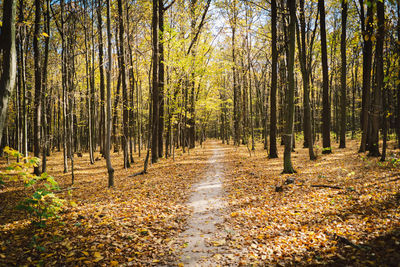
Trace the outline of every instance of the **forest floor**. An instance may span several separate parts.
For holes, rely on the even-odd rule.
[[[66,190],[56,194],[67,200],[58,220],[48,220],[46,228],[39,229],[32,226],[24,213],[15,209],[18,202],[29,193],[20,182],[7,182],[0,190],[0,266],[41,264],[74,266],[89,265],[109,266],[166,265],[184,266],[189,265],[263,265],[267,264],[288,265],[352,265],[356,266],[375,265],[398,266],[400,259],[400,168],[357,153],[358,142],[349,140],[347,149],[333,149],[333,154],[319,155],[317,161],[309,161],[307,149],[297,147],[293,153],[293,164],[298,173],[292,175],[282,174],[282,147],[278,147],[280,159],[269,159],[261,144],[250,154],[246,146],[236,147],[222,144],[218,141],[210,141],[184,155],[178,150],[174,159],[163,159],[150,167],[147,174],[134,177],[128,176],[142,170],[143,160],[137,160],[129,170],[123,170],[122,153],[112,155],[115,172],[115,188],[107,189],[107,171],[103,159],[90,166],[87,154],[75,159],[75,182],[70,193]],[[56,178],[62,188],[70,188],[71,174],[63,174],[62,153],[55,153],[49,158],[48,172]],[[389,144],[388,159],[400,157],[400,151]],[[334,187],[312,187],[319,185]]]

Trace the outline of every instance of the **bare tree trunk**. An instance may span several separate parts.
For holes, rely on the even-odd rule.
[[[102,19],[102,0],[97,0],[97,17],[98,23],[97,21],[98,31],[98,42],[99,46],[98,50],[99,54],[99,59],[100,81],[100,126],[99,133],[100,153],[105,157],[105,153],[104,149],[106,141],[106,133],[107,125],[106,121],[105,98],[105,88],[104,65],[104,54],[103,41],[103,37],[102,30],[103,32]]]
[[[48,122],[50,124],[47,120],[47,113],[48,101],[47,92],[48,88],[47,79],[47,72],[49,52],[50,30],[50,1],[46,0],[46,6],[47,4],[46,11],[46,32],[48,36],[45,40],[44,63],[43,63],[42,86],[43,84],[42,93],[42,105],[43,109],[42,118],[43,141],[42,154],[42,172],[46,172],[47,164],[47,149],[49,137],[48,138],[47,126]],[[51,112],[51,108],[50,110],[49,112]],[[51,98],[51,93],[50,96]]]
[[[129,130],[130,134],[129,138],[130,152],[130,162],[134,164],[133,151],[136,152],[136,148],[135,144],[136,140],[135,132],[138,136],[140,135],[139,131],[139,127],[138,127],[136,133],[134,127],[135,123],[135,113],[134,109],[135,103],[135,98],[134,94],[135,88],[135,77],[133,69],[134,68],[133,63],[133,55],[129,36],[128,38],[127,44],[128,48],[128,53],[129,63],[130,67],[128,72],[129,74],[130,97],[130,101],[129,124]],[[128,37],[129,35],[129,31],[130,27],[129,20],[129,6],[127,1],[126,3],[126,18],[128,33]],[[140,145],[138,141],[139,151],[139,157],[140,155]],[[139,108],[137,104],[137,114],[139,113]],[[136,99],[138,99],[138,90],[137,92]],[[138,114],[136,117],[138,119]]]
[[[22,107],[22,118],[21,122],[22,126],[22,152],[25,158],[28,156],[28,139],[27,128],[28,130],[27,123],[27,102],[26,85],[25,76],[26,78],[25,57],[26,33],[26,26],[22,23],[24,20],[24,0],[19,0],[19,20],[20,26],[19,31],[19,41],[18,48],[19,56],[18,61],[19,65],[18,73],[20,77],[20,81],[18,86],[20,86],[21,99],[20,104]],[[0,138],[2,136],[0,131]],[[6,87],[1,86],[2,88]],[[1,118],[0,121],[1,124]]]
[[[40,137],[41,115],[41,111],[42,85],[42,81],[41,58],[39,46],[39,42],[41,34],[41,0],[35,0],[35,25],[33,42],[35,74],[35,86],[34,115],[35,113],[34,122],[34,131],[33,135],[34,139],[34,156],[39,158],[40,154]],[[39,176],[41,172],[39,166],[34,167],[34,173]]]
[[[322,154],[328,154],[332,152],[331,147],[330,135],[331,121],[331,111],[329,97],[329,83],[328,68],[327,51],[326,36],[325,17],[325,13],[324,0],[318,0],[318,6],[320,17],[321,44],[322,69],[323,75],[323,100],[322,121],[322,125],[323,149]]]
[[[108,178],[108,187],[114,187],[114,170],[112,166],[111,159],[110,151],[111,131],[111,81],[112,59],[112,55],[111,24],[111,7],[110,0],[106,0],[107,8],[107,34],[108,48],[107,46],[108,51],[107,78],[107,112],[106,129],[107,127],[106,136],[105,153],[106,159],[106,163],[109,177]]]
[[[0,39],[0,49],[3,50],[3,55],[2,74],[0,78],[0,144],[2,137],[8,110],[8,104],[9,98],[11,94],[14,89],[16,81],[16,37],[15,21],[16,13],[16,1],[10,0],[4,0],[3,3],[3,25],[1,34]]]
[[[118,0],[119,35],[120,57],[120,70],[122,83],[122,87],[123,101],[122,100],[123,108],[123,138],[122,142],[123,144],[124,164],[124,168],[130,168],[128,140],[129,136],[129,127],[128,122],[129,124],[128,97],[126,79],[125,56],[124,38],[124,34],[123,13],[122,0]]]
[[[67,92],[66,94],[67,86],[67,71],[68,73],[66,51],[67,50],[66,43],[66,36],[64,16],[64,0],[61,0],[60,3],[61,13],[60,11],[61,21],[62,55],[62,66],[61,70],[62,74],[62,94],[63,116],[63,149],[64,169],[64,173],[68,173],[68,163],[67,156],[68,151],[67,142],[68,144],[67,137],[67,117],[68,119],[67,110]]]
[[[346,35],[347,17],[347,13],[348,5],[347,0],[342,0],[342,23],[341,27],[342,31],[341,36],[341,99],[340,97],[341,103],[341,114],[340,137],[340,143],[339,148],[346,148],[346,99],[347,95],[346,90],[346,76],[347,72],[346,59]]]
[[[372,52],[372,42],[371,38],[373,31],[373,6],[374,0],[371,0],[369,5],[367,9],[367,17],[365,21],[364,14],[364,1],[360,0],[360,5],[361,9],[360,16],[362,27],[362,33],[364,41],[363,50],[363,74],[362,97],[361,125],[362,137],[359,152],[365,152],[366,150],[367,140],[369,128],[369,110],[370,102],[371,74]]]
[[[296,0],[288,0],[288,6],[290,19],[289,28],[289,44],[288,67],[288,81],[289,83],[288,94],[286,98],[286,122],[284,138],[285,139],[284,160],[284,166],[283,173],[293,173],[297,172],[293,168],[291,159],[292,143],[293,130],[294,110],[294,92],[295,88],[294,73],[294,64],[295,42],[295,32],[296,10]]]
[[[382,125],[383,139],[382,154],[380,160],[383,163],[386,159],[387,146],[388,132],[388,92],[387,87],[385,83],[385,79],[384,79],[382,91],[382,109],[383,107]],[[386,70],[386,75],[384,76],[388,77],[390,68],[391,61],[390,57],[387,57]]]
[[[94,164],[93,147],[93,134],[92,129],[93,131],[92,118],[92,100],[93,96],[91,92],[94,84],[92,84],[92,72],[90,69],[91,61],[90,63],[89,57],[88,36],[87,30],[86,23],[84,23],[85,46],[85,52],[86,74],[86,80],[87,92],[88,122],[88,132],[89,136],[88,136],[90,164]],[[84,3],[85,15],[88,14],[86,8],[86,0],[84,0]]]
[[[397,140],[398,144],[397,145],[399,149],[400,147],[400,82],[397,86],[397,121],[396,125],[397,125],[396,129],[397,133]],[[398,43],[397,50],[399,54],[400,52],[400,1],[397,1],[397,19],[398,17],[397,25]],[[398,74],[398,79],[400,79],[400,69],[399,67]]]
[[[158,29],[159,27],[159,36],[160,40],[158,44],[159,49],[158,74],[159,101],[159,107],[158,142],[158,157],[161,158],[163,157],[163,144],[164,122],[164,87],[165,89],[164,80],[165,82],[164,74],[165,70],[164,63],[164,11],[165,13],[164,6],[164,0],[159,0],[158,6],[159,22]]]
[[[234,100],[234,144],[238,146],[240,145],[240,95],[239,88],[237,83],[236,62],[236,56],[235,39],[237,19],[236,0],[234,0],[233,3],[234,4],[233,9],[232,21],[230,22],[232,31],[232,60],[233,62],[232,69],[233,82]]]
[[[316,158],[313,147],[312,129],[311,120],[310,95],[309,89],[311,66],[311,56],[307,58],[306,35],[306,27],[304,9],[304,0],[300,0],[300,27],[301,43],[299,36],[297,37],[300,57],[299,60],[302,71],[303,89],[303,95],[304,115],[303,119],[304,133],[304,147],[309,147],[309,156],[311,160],[317,159]],[[309,45],[312,46],[312,43]]]
[[[385,35],[384,16],[384,3],[380,1],[377,1],[377,17],[378,21],[377,26],[376,50],[375,54],[376,58],[376,85],[374,89],[373,95],[373,99],[371,123],[372,128],[371,135],[371,142],[369,146],[369,156],[373,156],[376,157],[380,156],[379,147],[379,136],[380,122],[382,118],[382,92],[384,76],[383,55],[383,47]]]
[[[158,158],[159,125],[159,95],[158,72],[158,52],[159,54],[158,47],[158,0],[153,0],[152,27],[152,46],[153,51],[152,60],[153,75],[152,80],[152,97],[153,101],[152,106],[152,132],[151,155],[151,159],[152,163],[157,162]]]
[[[277,91],[277,74],[278,76],[277,67],[278,59],[277,44],[276,46],[277,40],[277,13],[276,0],[271,0],[271,20],[272,42],[271,48],[272,50],[272,71],[271,75],[270,108],[270,145],[269,158],[278,158],[277,149],[277,143],[276,139],[277,131],[277,107],[276,109],[277,99],[276,95]]]

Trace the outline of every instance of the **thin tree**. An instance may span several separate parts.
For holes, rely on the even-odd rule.
[[[360,12],[361,26],[362,34],[364,42],[363,47],[363,66],[362,89],[362,99],[361,122],[361,127],[362,135],[360,147],[359,152],[365,152],[366,150],[368,133],[369,129],[369,116],[368,112],[370,103],[371,77],[372,51],[372,44],[373,22],[373,8],[374,0],[370,0],[367,9],[367,16],[365,20],[364,13],[364,5],[363,0],[360,0]]]
[[[379,135],[380,123],[382,114],[382,91],[384,78],[383,49],[385,34],[385,29],[384,25],[385,21],[384,14],[384,5],[383,1],[377,1],[377,27],[376,50],[375,54],[376,60],[376,68],[375,85],[373,93],[373,99],[371,121],[371,138],[369,146],[369,156],[373,156],[376,157],[380,156],[379,147]]]
[[[310,81],[311,63],[311,52],[315,35],[315,30],[311,40],[309,52],[310,56],[307,58],[306,33],[305,11],[304,8],[304,0],[300,0],[300,32],[301,38],[297,37],[298,42],[299,58],[302,75],[303,85],[303,90],[304,120],[303,124],[304,130],[304,147],[309,147],[309,156],[311,160],[317,159],[316,158],[313,147],[312,129],[311,120],[310,95],[310,89],[309,87]]]
[[[48,139],[47,125],[48,127],[47,115],[48,109],[47,111],[48,101],[47,90],[48,86],[47,77],[48,61],[49,57],[50,31],[51,31],[50,26],[50,1],[46,0],[46,13],[45,22],[46,28],[45,28],[47,36],[45,34],[45,43],[44,58],[42,74],[42,122],[43,136],[42,141],[43,139],[42,154],[42,172],[46,172],[47,164],[47,155]]]
[[[111,111],[112,113],[111,106],[111,82],[112,60],[112,45],[111,22],[111,7],[110,0],[106,0],[107,10],[107,45],[108,43],[107,52],[108,59],[107,70],[107,102],[106,106],[107,110],[106,128],[105,149],[106,162],[108,173],[108,187],[114,187],[114,170],[112,166],[111,159],[110,151],[111,139]]]
[[[92,82],[92,73],[90,65],[91,65],[89,54],[88,34],[87,29],[85,18],[84,19],[84,25],[85,47],[86,78],[87,94],[88,119],[88,129],[89,153],[90,163],[94,165],[93,146],[93,134],[92,105],[92,99],[93,95],[92,93],[92,89],[94,85]],[[85,17],[88,14],[86,5],[88,1],[84,0],[83,2],[85,13],[84,12]]]
[[[34,156],[39,158],[40,154],[40,137],[41,115],[41,110],[42,88],[42,82],[41,57],[40,53],[39,42],[41,34],[41,0],[35,0],[35,23],[33,43],[34,57],[35,88],[34,109],[34,130],[33,134],[34,140]],[[39,166],[35,166],[34,168],[34,172],[37,176],[41,173]]]
[[[64,17],[64,0],[60,0],[60,12],[61,28],[62,50],[61,54],[62,60],[61,68],[62,78],[62,95],[63,117],[63,153],[64,173],[68,173],[68,161],[67,152],[68,154],[67,140],[68,136],[67,135],[67,93],[66,94],[67,86],[67,71],[68,73],[66,52],[67,48],[66,43],[66,33]]]
[[[397,121],[396,125],[397,125],[396,129],[397,133],[397,140],[398,144],[397,145],[399,149],[400,147],[400,82],[397,86]],[[400,1],[397,1],[397,31],[398,43],[397,45],[398,57],[400,57]],[[400,79],[400,67],[398,70],[398,79]]]
[[[107,126],[106,122],[105,99],[105,88],[104,65],[104,57],[103,38],[103,34],[102,11],[102,0],[97,0],[97,16],[98,38],[98,46],[99,60],[100,82],[100,122],[99,135],[100,151],[105,157],[104,146],[105,148],[106,132]]]
[[[331,113],[329,97],[329,79],[328,70],[327,47],[326,35],[325,16],[325,11],[324,0],[318,0],[318,8],[320,16],[320,26],[321,46],[322,68],[323,79],[322,108],[322,131],[323,145],[323,149],[322,154],[328,154],[332,152],[331,147],[330,135]]]
[[[128,101],[128,97],[126,79],[125,57],[124,36],[123,12],[122,0],[118,0],[118,7],[119,29],[119,35],[120,57],[120,69],[122,82],[122,86],[123,102],[122,100],[123,108],[123,138],[122,142],[123,144],[124,164],[124,168],[130,168],[129,155],[128,138],[129,140],[129,126],[128,124],[129,120]]]
[[[289,35],[288,66],[287,65],[288,73],[288,89],[286,99],[286,121],[284,137],[285,141],[284,157],[284,166],[283,173],[294,173],[296,172],[293,167],[291,158],[293,129],[294,115],[294,92],[295,88],[294,71],[294,64],[295,42],[295,35],[296,27],[295,29],[296,17],[296,0],[288,0],[287,5],[288,5],[290,22],[289,23]]]
[[[278,59],[277,44],[276,46],[277,40],[277,9],[276,0],[271,0],[271,27],[272,41],[271,46],[272,58],[271,75],[270,108],[270,145],[269,158],[278,158],[277,149],[276,139],[277,129],[277,116],[276,112],[277,110],[276,105],[277,99],[276,95],[277,91],[277,74],[278,76],[277,67]]]
[[[232,43],[232,67],[233,85],[233,89],[234,97],[233,101],[234,109],[233,113],[234,121],[234,144],[239,146],[240,142],[240,92],[238,84],[238,79],[236,71],[236,51],[235,36],[236,32],[238,11],[237,10],[236,0],[233,0],[231,4],[232,14],[229,19],[229,21],[232,33],[231,39]]]
[[[152,50],[153,48],[152,57],[152,117],[152,132],[151,155],[151,159],[152,163],[157,162],[158,158],[158,142],[159,134],[158,136],[159,128],[159,96],[158,73],[158,37],[159,39],[158,30],[158,0],[153,0],[152,23]]]
[[[347,13],[348,5],[347,0],[342,0],[341,5],[342,5],[342,9],[341,42],[341,99],[340,97],[341,103],[341,114],[340,137],[340,143],[339,148],[346,148],[346,75],[347,71],[346,66],[346,35],[347,17]]]
[[[164,15],[165,11],[164,4],[164,0],[159,0],[158,4],[159,26],[158,24],[159,30],[159,36],[160,40],[158,44],[159,51],[158,66],[159,67],[158,74],[159,99],[159,114],[158,135],[158,157],[163,158],[163,145],[164,123],[164,90],[165,86],[164,81],[165,83],[164,51]]]

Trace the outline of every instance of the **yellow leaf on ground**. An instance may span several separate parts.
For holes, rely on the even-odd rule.
[[[98,252],[94,252],[93,256],[96,258],[98,258],[102,257],[100,253]]]
[[[117,261],[111,261],[110,264],[112,266],[118,266],[119,262]]]

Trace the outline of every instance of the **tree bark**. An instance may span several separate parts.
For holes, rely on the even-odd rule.
[[[362,28],[362,34],[364,42],[363,49],[363,74],[362,97],[361,124],[362,137],[359,152],[365,152],[366,150],[367,140],[369,128],[369,114],[371,82],[371,75],[372,53],[372,41],[371,39],[373,31],[373,6],[374,0],[371,0],[369,5],[367,9],[367,17],[365,21],[364,14],[364,5],[362,0],[360,0],[360,5],[361,9],[360,16]]]
[[[12,0],[3,0],[3,25],[1,34],[0,38],[1,48],[3,51],[3,55],[2,74],[0,78],[0,144],[3,135],[3,131],[7,115],[9,98],[15,87],[16,79],[16,34],[15,26],[16,8],[16,1]]]
[[[382,118],[382,91],[384,78],[383,63],[383,48],[385,35],[384,16],[384,5],[383,1],[377,1],[377,27],[376,50],[375,54],[376,58],[376,67],[375,86],[373,94],[373,100],[371,120],[371,125],[372,129],[371,134],[371,142],[369,146],[369,156],[373,156],[376,157],[380,156],[379,147],[379,136],[380,122]]]
[[[327,47],[326,36],[325,17],[325,13],[324,0],[318,0],[318,7],[320,15],[320,24],[321,46],[322,67],[323,79],[323,101],[322,106],[323,104],[322,117],[322,131],[323,145],[323,149],[322,154],[328,154],[332,152],[331,147],[330,135],[331,121],[331,112],[329,96],[329,79],[328,70]]]
[[[164,124],[164,93],[165,83],[164,85],[165,80],[164,53],[164,12],[165,14],[164,5],[164,0],[159,0],[158,7],[158,12],[159,18],[158,16],[159,23],[158,27],[159,31],[159,36],[160,40],[158,44],[159,51],[158,74],[159,101],[159,108],[158,141],[158,157],[161,158],[163,157],[163,146]]]
[[[400,82],[397,86],[397,121],[396,125],[397,125],[396,129],[397,133],[397,140],[398,144],[397,145],[399,149],[400,147]],[[397,19],[398,17],[397,26],[398,41],[397,50],[399,54],[400,52],[400,1],[397,1]],[[398,74],[398,79],[400,79],[400,69],[399,67]]]
[[[61,68],[62,76],[62,94],[63,116],[63,151],[64,173],[68,173],[68,162],[67,157],[68,159],[67,152],[68,154],[67,140],[68,136],[67,135],[67,104],[68,106],[67,99],[67,71],[68,73],[66,54],[67,54],[66,39],[65,23],[64,18],[64,0],[60,0],[60,7],[61,27],[62,49],[62,64]]]
[[[342,0],[342,20],[341,31],[342,29],[341,36],[341,99],[340,97],[341,103],[341,114],[340,137],[340,143],[339,148],[346,148],[346,95],[347,97],[346,88],[346,76],[347,72],[346,59],[346,35],[347,17],[347,13],[348,5],[347,0]]]
[[[278,56],[277,47],[276,42],[277,44],[277,11],[276,0],[271,0],[271,20],[272,42],[271,46],[272,52],[272,68],[271,66],[272,71],[271,75],[270,110],[270,145],[269,158],[278,158],[277,149],[276,139],[277,129],[277,113],[276,115],[277,110],[276,105],[277,100],[276,96],[277,92],[277,74],[278,76],[277,70]]]
[[[105,155],[104,149],[105,145],[107,124],[106,125],[105,95],[105,88],[104,65],[104,58],[103,37],[102,14],[102,0],[97,0],[97,17],[98,23],[97,21],[98,31],[98,41],[99,49],[98,47],[99,59],[100,83],[100,121],[99,134],[100,154]]]
[[[92,70],[90,69],[91,63],[89,59],[88,34],[86,24],[84,21],[85,48],[85,55],[86,71],[86,75],[87,97],[87,102],[88,114],[87,112],[88,120],[88,134],[89,152],[90,164],[94,164],[93,147],[93,135],[92,106],[92,100],[93,96],[92,91],[94,85],[92,82]],[[84,0],[84,5],[85,15],[88,14],[86,7],[86,0]]]
[[[158,158],[159,124],[159,95],[158,72],[158,52],[159,54],[158,47],[158,37],[159,39],[158,30],[158,0],[153,0],[152,27],[152,46],[153,51],[152,60],[152,75],[153,73],[152,82],[152,134],[151,155],[151,159],[152,163],[157,162]]]
[[[120,57],[120,70],[121,74],[122,86],[123,102],[122,100],[123,108],[123,138],[122,142],[123,144],[124,164],[124,168],[130,168],[129,155],[128,138],[129,140],[129,127],[128,122],[129,124],[128,97],[126,79],[125,57],[124,36],[123,12],[122,0],[118,0],[119,35]]]
[[[47,94],[48,87],[47,80],[47,72],[49,53],[50,29],[50,1],[46,0],[46,32],[48,36],[45,37],[45,43],[44,60],[43,65],[42,84],[43,88],[42,89],[42,104],[43,110],[42,119],[43,139],[42,137],[43,142],[42,151],[42,172],[46,172],[47,164],[47,148],[49,144],[49,138],[47,130],[47,123],[51,124],[47,120],[47,108],[49,105]],[[50,96],[51,98],[51,93]],[[51,108],[50,111],[51,113]]]
[[[33,42],[34,58],[34,65],[35,87],[34,110],[34,131],[33,135],[34,139],[34,156],[39,158],[40,154],[40,136],[41,118],[41,114],[42,84],[42,80],[41,57],[40,53],[39,42],[41,34],[41,0],[35,0],[35,25]],[[35,175],[40,175],[41,172],[39,166],[35,166],[34,171]]]
[[[107,72],[107,111],[106,130],[107,128],[106,135],[105,152],[107,169],[108,171],[108,187],[114,187],[114,170],[112,166],[111,159],[110,151],[111,135],[111,83],[112,58],[112,45],[111,22],[111,7],[110,0],[106,0],[107,8],[107,43],[108,43],[107,47],[108,51],[107,55],[108,57]]]
[[[292,143],[293,132],[294,110],[294,92],[295,88],[294,71],[294,64],[295,42],[295,32],[296,10],[296,0],[288,0],[288,6],[290,19],[289,28],[289,34],[288,38],[289,43],[288,66],[288,90],[286,100],[286,121],[284,139],[285,139],[284,160],[284,166],[283,173],[294,173],[296,172],[293,167],[291,159]]]
[[[300,0],[300,28],[301,42],[299,41],[299,37],[297,37],[300,57],[299,59],[302,72],[303,88],[303,94],[304,116],[303,120],[304,134],[304,147],[309,147],[309,156],[311,160],[317,159],[316,158],[313,147],[312,129],[311,120],[310,95],[309,89],[311,66],[311,57],[309,57],[309,61],[307,60],[306,33],[306,27],[304,9],[304,0]]]

